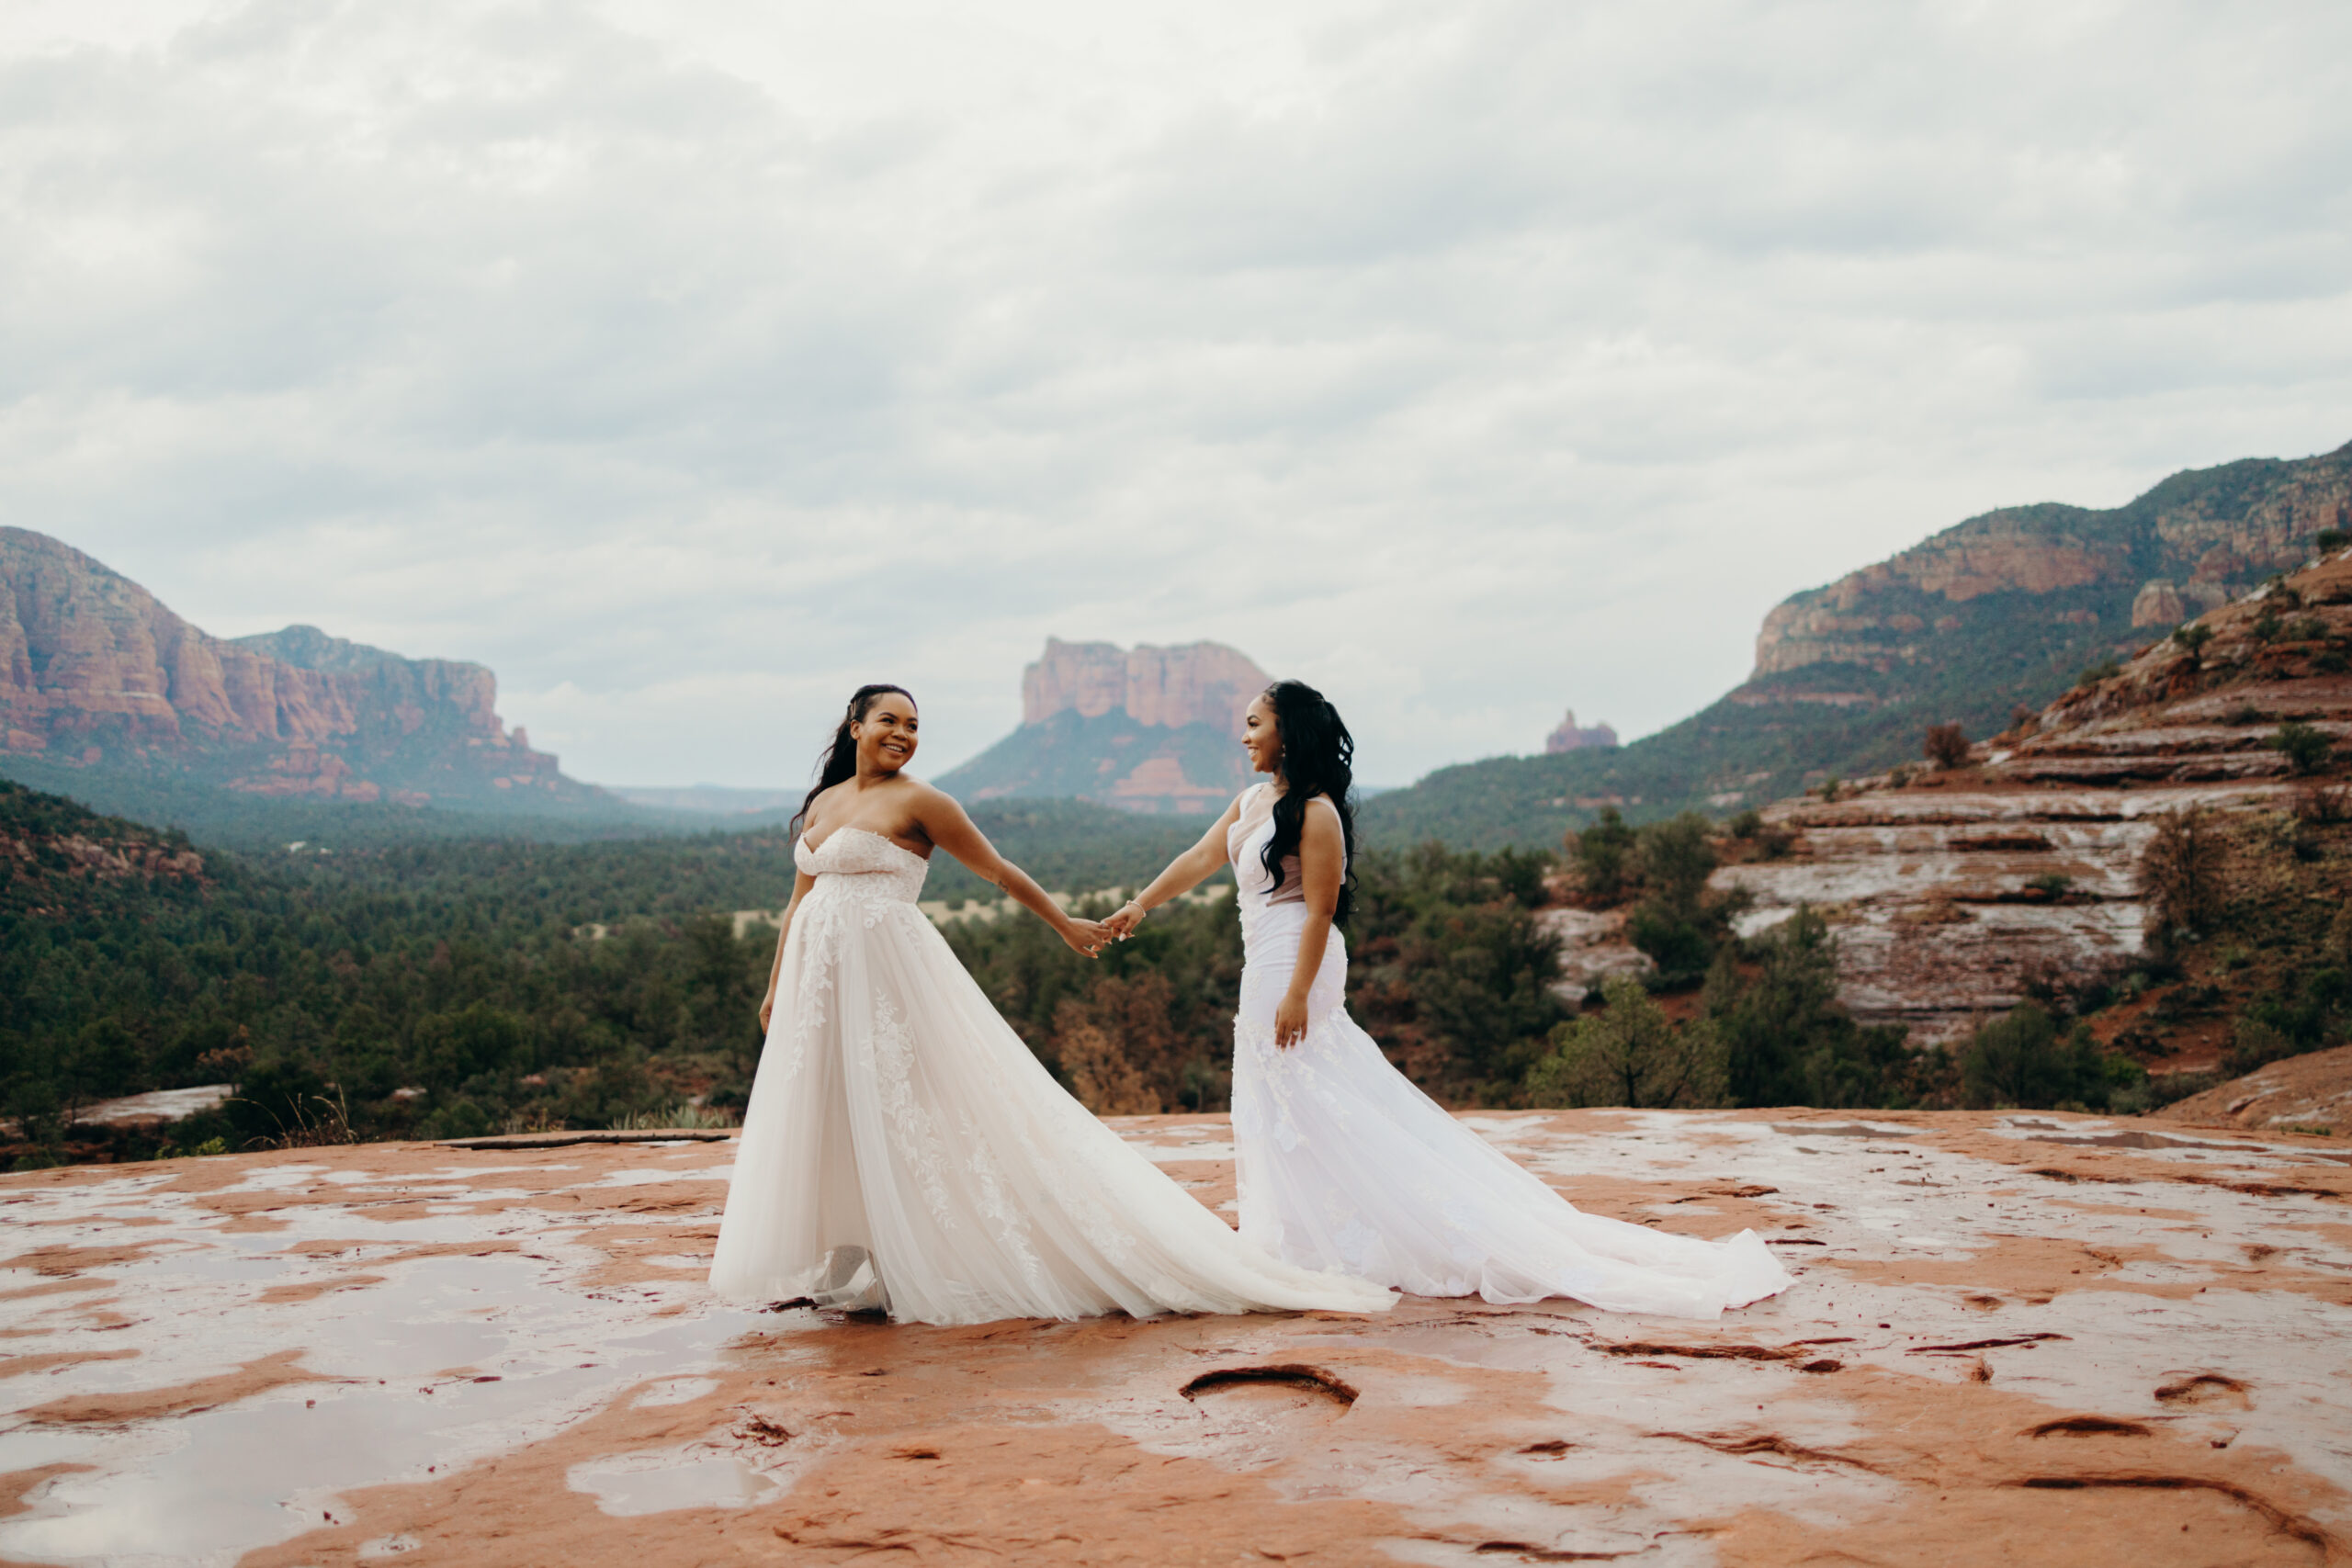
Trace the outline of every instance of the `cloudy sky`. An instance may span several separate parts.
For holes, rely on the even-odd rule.
[[[896,678],[923,698],[931,770],[963,760],[1018,721],[1018,672],[1046,637],[1223,642],[1328,687],[1357,728],[1366,778],[1399,784],[1448,761],[1535,749],[1565,706],[1636,735],[1680,717],[1741,678],[1770,605],[1989,506],[2048,499],[2114,505],[2177,468],[2332,449],[2352,435],[2352,6],[2278,3],[1581,4],[1575,0],[616,0],[519,4],[14,0],[0,9],[0,518],[65,538],[226,636],[301,621],[406,652],[477,660],[499,671],[503,710],[581,777],[623,784],[797,780],[848,685]]]

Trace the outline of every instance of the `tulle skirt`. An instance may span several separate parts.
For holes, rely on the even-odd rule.
[[[1246,963],[1236,1029],[1233,1115],[1242,1236],[1299,1267],[1336,1269],[1421,1296],[1480,1296],[1498,1304],[1564,1296],[1608,1310],[1702,1319],[1778,1292],[1792,1280],[1752,1230],[1718,1242],[1679,1235],[1583,1213],[1472,1132],[1396,1071],[1344,1008],[1345,948],[1335,929],[1310,993],[1307,1035],[1286,1051],[1274,1044],[1273,1014],[1295,973],[1306,908],[1295,902],[1245,908]]]
[[[1384,1287],[1279,1261],[1248,1243],[1069,1096],[999,1015],[930,922],[883,877],[822,875],[802,903],[786,945],[775,1008],[740,1139],[710,1282],[721,1298],[750,1303],[803,1299],[833,1306],[885,1308],[896,1318],[949,1325],[1016,1317],[1072,1318],[1112,1312],[1385,1311],[1395,1299]]]

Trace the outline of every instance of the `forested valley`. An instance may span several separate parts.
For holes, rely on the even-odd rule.
[[[761,1050],[755,1014],[776,935],[755,913],[778,908],[790,889],[789,843],[779,829],[600,842],[424,841],[328,851],[306,843],[263,854],[220,852],[14,784],[0,784],[0,1101],[9,1164],[133,1158],[358,1138],[462,1137],[510,1130],[726,1123],[741,1112]],[[1755,824],[1715,828],[1691,818],[1635,830],[1606,824],[1573,838],[1565,853],[1453,852],[1437,845],[1363,854],[1349,943],[1351,1007],[1402,1070],[1449,1105],[1952,1105],[1965,1100],[2105,1103],[2119,1067],[2055,1036],[1994,1043],[2060,1063],[2039,1085],[1987,1084],[1982,1054],[1912,1053],[1894,1030],[1860,1028],[1836,1001],[1830,931],[1812,916],[1746,942],[1703,890],[1707,873]],[[1230,1024],[1242,960],[1231,898],[1182,902],[1155,912],[1132,940],[1086,960],[1026,915],[966,907],[982,885],[947,863],[933,868],[947,941],[1011,1024],[1082,1101],[1103,1114],[1224,1109],[1229,1097]],[[1094,891],[1099,914],[1201,827],[1048,805],[983,819],[1002,848],[1053,886]],[[1620,980],[1578,1007],[1542,911],[1565,897],[1632,899],[1634,937],[1657,964],[1645,984]],[[226,1103],[174,1124],[99,1125],[78,1119],[92,1103],[153,1089],[232,1085]]]

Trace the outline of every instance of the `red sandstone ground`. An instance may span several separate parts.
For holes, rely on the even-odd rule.
[[[633,1568],[728,1562],[1427,1563],[1614,1560],[1664,1563],[2336,1563],[2351,1561],[2352,1154],[2335,1140],[2053,1115],[1787,1112],[1485,1114],[1472,1122],[1591,1210],[1707,1235],[1752,1225],[1802,1272],[1786,1296],[1707,1325],[1609,1315],[1573,1305],[1408,1301],[1383,1320],[1317,1315],[1005,1324],[947,1330],[716,1307],[702,1290],[729,1145],[586,1145],[521,1151],[388,1145],[0,1178],[10,1248],[0,1266],[0,1559],[15,1562],[624,1563]],[[1117,1124],[1213,1207],[1232,1197],[1222,1119],[1154,1118]]]

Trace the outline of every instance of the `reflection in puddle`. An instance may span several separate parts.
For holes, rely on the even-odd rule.
[[[632,1401],[632,1407],[657,1406],[689,1403],[719,1388],[718,1381],[712,1378],[676,1378],[650,1385]]]
[[[600,1510],[611,1516],[631,1516],[685,1508],[750,1506],[769,1500],[779,1489],[777,1483],[738,1457],[713,1454],[688,1447],[611,1456],[575,1466],[567,1474],[567,1484],[573,1490],[595,1495]]]
[[[543,1262],[506,1255],[423,1259],[401,1267],[386,1282],[337,1294],[333,1309],[268,1308],[297,1314],[305,1369],[348,1381],[301,1384],[193,1415],[102,1432],[21,1427],[0,1435],[0,1470],[73,1460],[99,1468],[57,1478],[17,1517],[0,1522],[0,1558],[68,1563],[229,1562],[244,1551],[315,1527],[340,1512],[336,1494],[358,1486],[420,1478],[548,1435],[645,1378],[658,1378],[656,1403],[698,1398],[709,1382],[690,1377],[749,1325],[747,1315],[714,1308],[634,1333],[628,1314],[553,1287]],[[691,1481],[631,1480],[625,1511],[697,1505],[718,1483],[697,1467]],[[252,1277],[237,1258],[173,1259],[182,1278]],[[702,1489],[684,1503],[637,1503],[666,1488]],[[368,1555],[395,1555],[410,1548],[388,1537]],[[745,1483],[731,1479],[725,1501],[745,1495]]]

